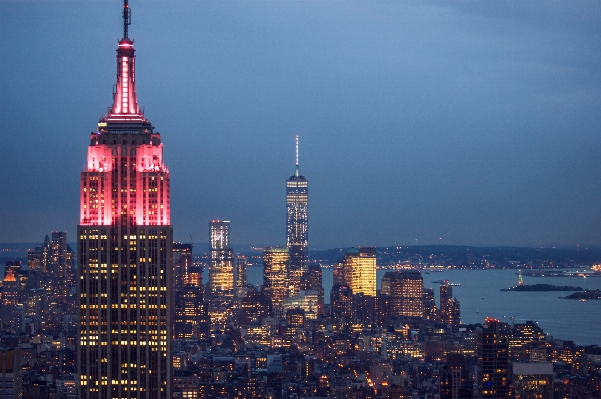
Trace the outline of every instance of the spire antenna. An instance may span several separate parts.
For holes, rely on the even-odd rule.
[[[132,40],[128,36],[128,27],[131,23],[131,11],[128,4],[129,0],[123,0],[123,31],[124,37],[119,40],[117,51],[117,81],[113,91],[113,104],[107,115],[105,122],[110,122],[114,121],[148,122],[144,117],[138,103],[136,91],[135,78],[135,52]]]
[[[124,22],[124,38],[128,38],[128,26],[131,25],[131,9],[129,9],[128,4],[128,0],[124,0],[123,18]]]
[[[298,140],[299,136],[297,134],[296,137],[296,166],[295,173],[298,178],[299,175],[299,149]]]

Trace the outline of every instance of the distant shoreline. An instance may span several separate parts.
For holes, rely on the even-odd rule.
[[[559,286],[548,284],[535,284],[533,285],[520,285],[508,288],[504,288],[499,290],[505,292],[509,291],[516,292],[538,292],[561,291],[584,291],[584,288],[576,286]]]

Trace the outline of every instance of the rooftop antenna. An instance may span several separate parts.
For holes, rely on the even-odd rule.
[[[131,9],[129,9],[128,4],[128,0],[124,0],[123,18],[124,22],[124,38],[128,38],[128,26],[131,25]]]
[[[298,135],[296,135],[296,163],[295,176],[298,177],[299,175],[299,156],[298,139]]]

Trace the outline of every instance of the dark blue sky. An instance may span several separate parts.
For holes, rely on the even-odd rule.
[[[232,244],[283,245],[285,241],[285,181],[294,171],[294,135],[300,135],[300,170],[309,179],[309,242],[311,248],[364,245],[451,244],[533,246],[601,246],[601,5],[598,1],[504,2],[183,1],[130,1],[133,16],[129,34],[136,42],[138,100],[165,142],[165,159],[172,176],[172,219],[176,240],[207,242],[210,218],[231,220]],[[73,237],[79,214],[79,174],[84,166],[88,136],[109,104],[116,73],[115,51],[122,34],[121,1],[0,1],[0,242],[40,241],[49,230],[67,230]]]

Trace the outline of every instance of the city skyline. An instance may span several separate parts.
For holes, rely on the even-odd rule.
[[[236,239],[232,247],[251,244],[284,246],[285,206],[281,181],[286,178],[294,155],[289,144],[297,133],[303,142],[303,173],[311,178],[311,250],[359,245],[451,244],[537,246],[601,246],[601,225],[599,105],[599,30],[593,17],[600,6],[593,2],[562,4],[389,4],[350,4],[340,13],[340,4],[329,2],[175,3],[181,10],[176,18],[166,11],[171,5],[146,1],[134,9],[133,20],[154,22],[134,24],[129,36],[138,40],[140,105],[172,145],[165,150],[173,173],[172,216],[176,241],[205,241],[207,221],[217,218],[231,220]],[[77,155],[110,102],[110,86],[114,80],[114,66],[108,56],[117,42],[109,33],[119,31],[116,2],[37,2],[33,8],[19,2],[1,2],[2,42],[2,150],[0,176],[3,184],[0,242],[35,242],[53,229],[75,234],[78,179],[86,158]]]
[[[264,245],[263,254],[235,252],[237,233],[230,234],[230,207],[239,213],[242,240],[250,238],[245,226],[252,218],[252,240],[263,243],[278,224],[260,214],[261,206],[270,215],[279,209],[263,195],[284,202],[264,189],[272,181],[257,172],[272,165],[270,155],[279,154],[278,130],[261,130],[252,138],[268,152],[244,171],[244,182],[226,177],[244,165],[244,156],[236,153],[233,140],[220,148],[227,138],[205,135],[195,142],[180,113],[159,120],[158,128],[178,126],[182,136],[160,134],[138,100],[138,89],[147,78],[153,102],[160,90],[167,89],[159,101],[190,101],[177,87],[178,71],[170,67],[167,75],[140,75],[136,64],[159,69],[174,63],[159,61],[175,48],[177,56],[186,54],[177,42],[153,48],[154,56],[140,59],[131,33],[132,17],[129,0],[118,5],[121,35],[112,51],[97,52],[94,63],[117,56],[111,104],[87,134],[85,162],[79,173],[79,202],[71,211],[79,211],[74,252],[66,230],[55,230],[40,245],[27,249],[26,263],[11,246],[3,247],[5,270],[0,292],[0,361],[2,365],[1,393],[7,398],[104,398],[189,399],[359,398],[369,399],[450,398],[601,397],[601,346],[577,344],[573,337],[596,342],[601,290],[587,289],[601,273],[599,263],[587,270],[563,272],[558,267],[581,267],[580,259],[592,259],[601,249],[493,248],[440,245],[378,247],[374,245],[322,251],[326,258],[308,252],[308,180],[299,173],[299,141],[296,133],[296,170],[286,183],[286,246]],[[408,213],[401,198],[395,204],[399,219],[391,216],[392,208],[381,208],[376,200],[397,197],[404,188],[415,203],[424,200],[393,174],[373,173],[387,162],[376,149],[381,136],[365,134],[359,125],[348,154],[328,154],[337,166],[326,171],[340,180],[321,175],[322,159],[308,156],[314,174],[333,188],[339,183],[355,195],[340,190],[317,205],[329,219],[328,209],[350,216],[358,231],[347,231],[344,218],[317,228],[326,240],[374,241],[400,238],[390,228],[408,232],[417,227],[399,223]],[[209,254],[195,254],[192,233],[178,233],[172,219],[179,202],[171,186],[180,183],[195,206],[179,208],[189,225],[205,221],[197,215],[218,210],[222,213],[208,221]],[[69,135],[51,134],[55,124],[47,123],[52,140],[38,139],[46,148],[39,155],[67,149],[60,166],[70,166],[78,141]],[[282,11],[309,10],[296,0],[289,3],[201,3],[200,8],[236,7]],[[60,195],[69,196],[70,179],[51,167],[41,167],[44,182],[65,184]],[[582,287],[524,283],[524,278],[579,278]],[[64,59],[71,80],[91,74],[90,87],[98,86],[103,76],[88,72],[78,75],[80,64]],[[42,190],[43,214],[51,218],[62,209]],[[332,137],[313,137],[313,151],[324,151]],[[211,125],[196,108],[188,110],[202,130]],[[64,101],[57,116],[60,128],[63,115],[81,116]],[[198,176],[187,158],[186,151],[206,166]],[[145,14],[138,25],[158,30],[150,14]],[[315,3],[310,8],[334,10],[331,3]],[[105,35],[111,27],[99,31],[87,26],[84,32]],[[378,181],[391,191],[385,194],[373,189]],[[205,140],[207,159],[195,151]],[[240,127],[248,109],[226,107],[240,112]],[[19,233],[3,220],[3,227],[16,237]],[[81,83],[76,92],[95,96]],[[518,288],[502,288],[514,282],[518,267]],[[42,189],[24,178],[31,192]],[[546,292],[575,291],[567,297]],[[0,106],[20,103],[18,96]],[[351,123],[333,116],[331,123]],[[480,310],[500,315],[480,317]],[[201,96],[220,102],[207,91]],[[366,5],[348,3],[356,11]],[[379,11],[392,6],[377,2]],[[19,86],[9,78],[0,83]],[[211,190],[197,192],[206,182]],[[186,2],[169,6],[195,7]],[[375,98],[360,98],[364,106]],[[427,5],[427,12],[443,8]],[[439,284],[438,298],[431,285]],[[337,255],[333,264],[324,259]],[[33,120],[23,117],[23,127]],[[378,223],[378,212],[387,217]],[[554,226],[562,215],[553,215]],[[184,11],[182,22],[192,15]],[[170,107],[161,105],[159,115]],[[370,124],[378,118],[369,113]],[[203,203],[202,195],[214,199]]]

